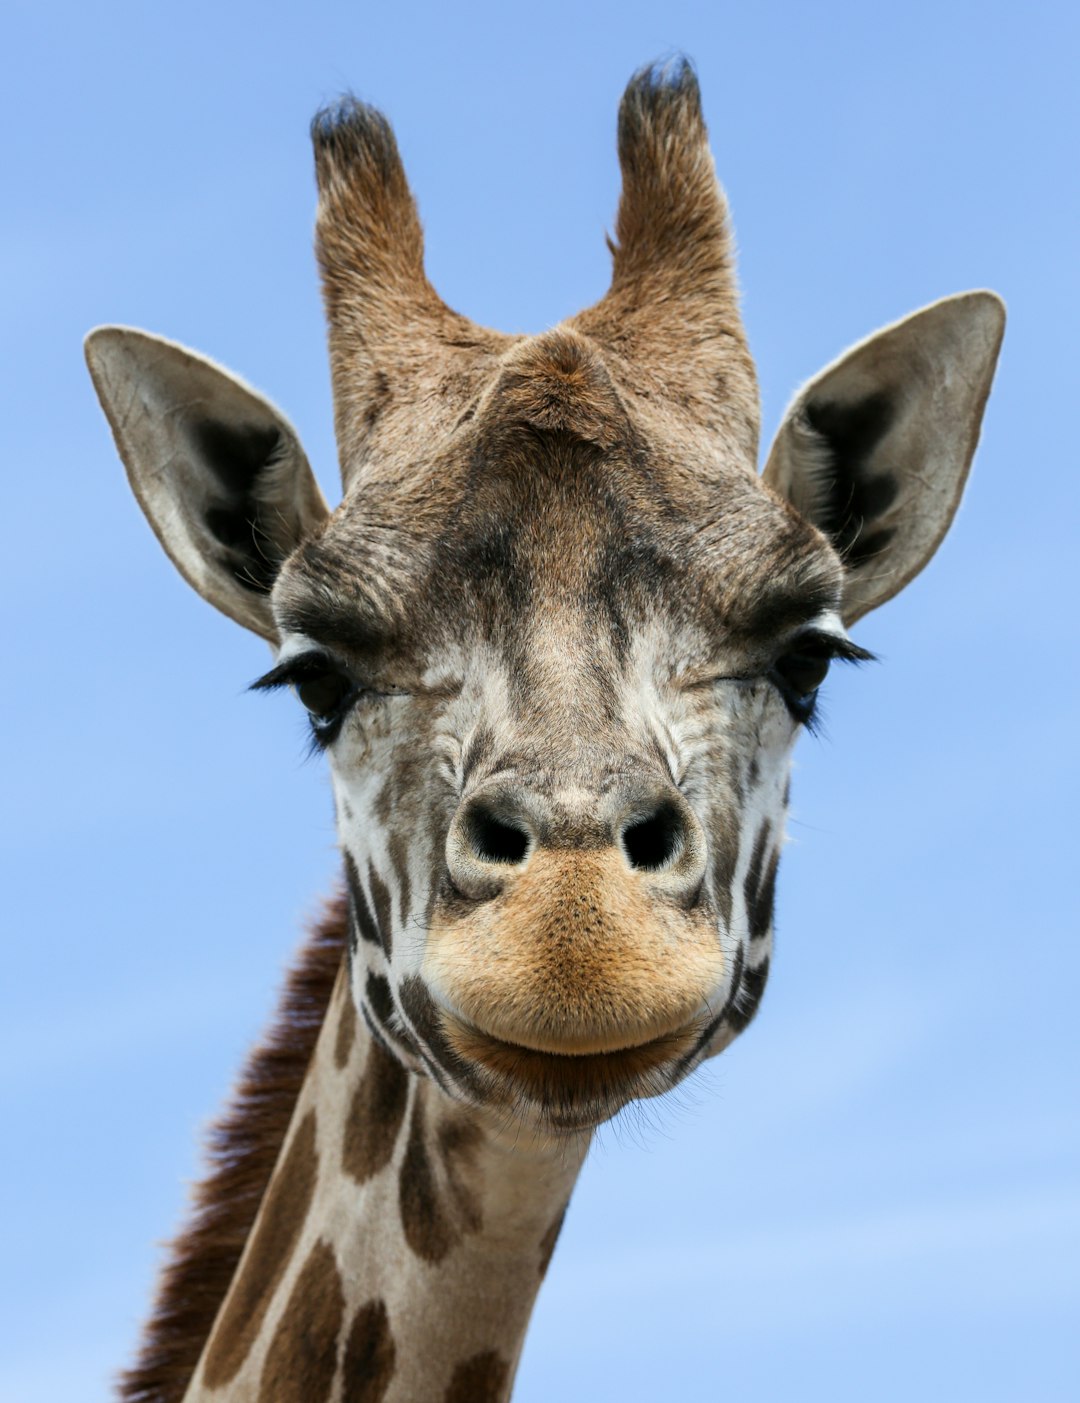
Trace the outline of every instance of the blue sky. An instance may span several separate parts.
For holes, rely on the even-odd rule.
[[[131,322],[200,348],[261,387],[292,417],[331,500],[336,477],[322,321],[310,248],[313,196],[306,126],[315,108],[347,87],[383,107],[394,123],[427,230],[429,274],[451,305],[505,330],[540,330],[602,294],[617,187],[613,118],[623,83],[642,61],[682,48],[697,61],[717,163],[735,211],[749,336],[761,370],[767,439],[794,387],[855,339],[935,297],[990,285],[1008,300],[1011,321],[969,492],[953,532],[924,576],[857,630],[884,661],[829,683],[826,737],[800,744],[791,842],[781,870],[776,965],[759,1021],[677,1101],[607,1131],[585,1171],[533,1323],[514,1399],[739,1397],[743,1403],[1075,1399],[1080,1371],[1076,987],[1080,976],[1075,888],[1076,530],[1078,14],[1074,5],[776,3],[337,5],[15,3],[7,7],[0,340],[7,503],[3,858],[6,908],[0,1068],[5,1128],[0,1400],[105,1399],[108,1374],[130,1355],[158,1256],[197,1165],[197,1137],[268,1011],[283,963],[336,868],[328,789],[287,700],[245,696],[266,648],[199,600],[169,567],[131,498],[81,361],[81,335],[99,321]]]

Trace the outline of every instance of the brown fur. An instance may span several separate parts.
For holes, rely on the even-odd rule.
[[[504,360],[505,368],[478,411],[478,426],[496,441],[523,428],[540,433],[566,433],[581,441],[608,448],[626,444],[631,434],[627,416],[602,360],[584,337],[564,327],[558,328],[517,345]]]
[[[344,1132],[343,1167],[356,1182],[365,1183],[390,1161],[405,1114],[408,1091],[408,1074],[400,1062],[377,1042],[371,1041],[363,1074],[356,1086]]]
[[[352,998],[344,998],[341,1003],[341,1009],[335,1043],[335,1065],[340,1070],[344,1069],[348,1062],[356,1038],[357,1024],[355,1004]]]
[[[342,1403],[381,1403],[393,1379],[396,1350],[385,1304],[382,1300],[370,1300],[359,1308],[350,1328],[342,1363]]]
[[[504,424],[517,407],[523,418],[548,429],[565,428],[568,413],[587,440],[607,445],[631,412],[655,446],[669,446],[691,482],[734,460],[752,475],[756,459],[759,416],[756,379],[741,323],[726,202],[716,179],[696,81],[687,67],[675,82],[657,86],[646,69],[627,88],[619,113],[619,154],[623,176],[611,288],[601,301],[554,332],[527,342],[480,327],[445,306],[423,272],[423,233],[392,132],[383,115],[351,98],[316,118],[313,131],[319,192],[317,244],[327,318],[339,453],[346,490],[362,479],[368,485],[401,482],[401,463],[415,463],[418,441],[432,458],[489,403]],[[521,355],[534,371],[523,386]]]
[[[263,1368],[259,1391],[259,1403],[297,1403],[301,1400],[323,1400],[328,1399],[337,1369],[337,1346],[345,1311],[344,1288],[331,1243],[320,1240],[312,1250],[295,1283],[284,1314],[290,1328],[279,1330],[271,1342]]]
[[[756,459],[758,428],[757,380],[741,323],[727,202],[716,178],[696,80],[685,60],[676,60],[675,80],[656,84],[654,69],[642,69],[629,83],[619,109],[618,144],[622,180],[610,290],[598,304],[572,319],[571,326],[602,344],[625,383],[635,412],[662,438],[669,437],[652,401],[658,398],[677,410],[684,450],[689,447],[691,422],[713,439],[721,438],[751,465]]]
[[[388,438],[413,440],[425,417],[449,424],[475,394],[484,370],[513,339],[481,328],[446,307],[429,283],[423,268],[423,235],[392,131],[383,115],[352,98],[316,117],[312,130],[319,195],[316,244],[330,334],[330,357],[339,450],[345,484]]]
[[[316,1140],[316,1112],[310,1109],[290,1140],[288,1150],[275,1172],[264,1198],[264,1210],[260,1213],[240,1267],[221,1309],[203,1362],[203,1381],[213,1389],[231,1383],[243,1366],[258,1335],[278,1285],[288,1269],[314,1195],[318,1171]]]
[[[118,1394],[123,1403],[180,1403],[235,1272],[279,1155],[341,963],[347,932],[347,900],[341,895],[329,903],[288,976],[269,1033],[250,1056],[230,1106],[209,1133],[209,1173],[196,1188],[190,1222],[172,1244],[162,1273],[153,1314],[147,1325],[136,1364],[122,1376]]]
[[[422,1100],[418,1095],[414,1101],[408,1144],[401,1168],[399,1202],[403,1232],[408,1245],[422,1259],[429,1262],[440,1262],[464,1234],[478,1231],[483,1224],[478,1197],[468,1181],[470,1163],[481,1132],[474,1123],[466,1119],[448,1119],[436,1129],[434,1146],[428,1145],[428,1131]]]
[[[509,1367],[495,1351],[485,1351],[463,1362],[456,1368],[445,1396],[445,1403],[500,1403],[506,1397],[509,1381]]]

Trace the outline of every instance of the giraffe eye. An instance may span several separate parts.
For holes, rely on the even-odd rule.
[[[793,718],[813,731],[818,690],[825,681],[832,660],[855,663],[874,660],[875,655],[844,637],[831,632],[809,631],[794,639],[766,676],[776,686]]]
[[[779,659],[774,668],[774,673],[783,688],[798,696],[805,696],[817,690],[824,683],[831,661],[831,654],[825,645],[809,640]]]
[[[336,718],[356,689],[351,680],[336,670],[328,669],[297,682],[295,688],[297,695],[315,722],[327,722]]]
[[[811,636],[800,640],[775,663],[769,677],[779,689],[790,712],[796,720],[806,723],[812,718],[818,690],[825,680],[834,652],[834,643],[824,638]]]
[[[253,690],[266,691],[291,686],[307,710],[316,746],[323,749],[334,741],[351,707],[367,690],[356,682],[343,668],[321,652],[313,652],[286,660],[252,685]]]

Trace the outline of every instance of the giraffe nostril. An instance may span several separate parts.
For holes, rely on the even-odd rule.
[[[501,819],[489,810],[479,805],[471,808],[466,826],[469,843],[475,856],[482,861],[490,863],[519,864],[526,856],[529,846],[529,836],[527,832]]]
[[[663,802],[652,814],[628,824],[622,831],[621,839],[623,848],[631,868],[646,871],[657,871],[671,864],[680,854],[684,845],[684,825],[682,816],[676,805]]]

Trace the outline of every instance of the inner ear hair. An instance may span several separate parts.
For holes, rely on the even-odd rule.
[[[805,476],[806,499],[804,513],[828,536],[849,569],[865,564],[884,549],[895,534],[892,527],[875,525],[896,499],[901,489],[896,474],[880,464],[875,472],[875,453],[896,418],[902,391],[896,387],[873,391],[863,399],[847,404],[824,397],[809,397],[801,408],[807,465]]]
[[[767,461],[763,480],[828,537],[845,565],[842,618],[848,625],[898,592],[930,561],[955,515],[974,453],[1004,331],[1004,306],[994,293],[976,290],[934,303],[858,344],[802,388],[787,412]]]
[[[277,409],[249,386],[203,357],[173,343],[130,328],[104,327],[90,333],[85,346],[90,372],[136,496],[158,538],[182,575],[202,596],[231,617],[274,643],[277,636],[268,596],[286,557],[326,519],[329,513],[293,428]]]

